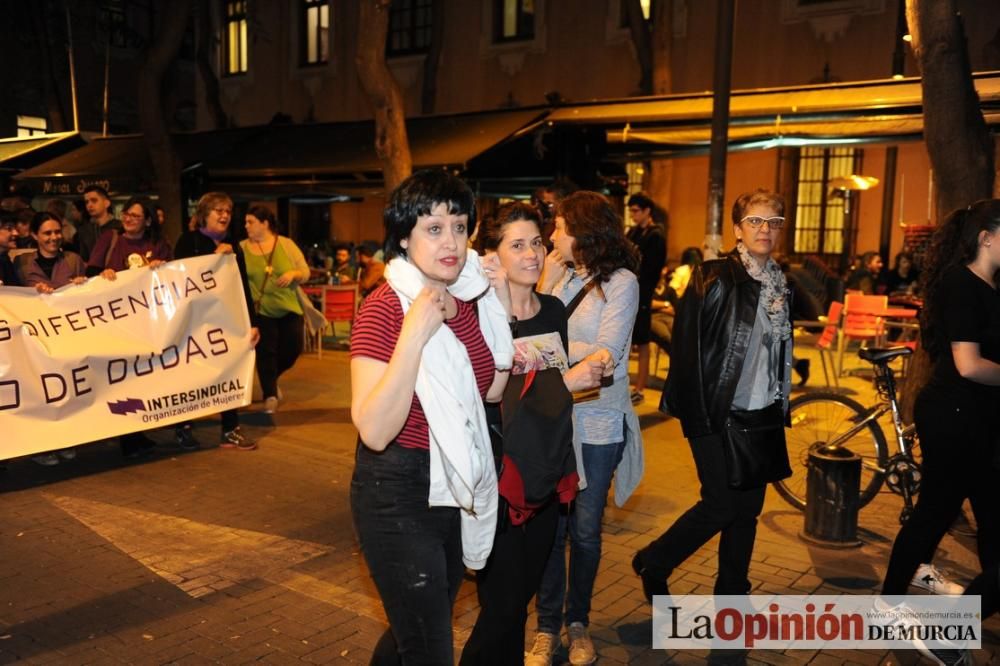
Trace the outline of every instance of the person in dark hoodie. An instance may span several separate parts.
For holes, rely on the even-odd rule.
[[[234,254],[238,265],[251,326],[252,343],[256,345],[259,339],[256,314],[250,305],[253,301],[248,284],[245,260],[239,245],[233,238],[230,227],[234,201],[224,192],[207,192],[199,199],[195,215],[195,229],[183,232],[174,249],[174,259],[213,254]],[[245,436],[240,429],[238,409],[230,409],[221,413],[222,436],[219,447],[245,451],[257,449],[257,444]],[[186,449],[197,448],[198,444],[193,436],[190,421],[177,425],[176,437],[179,447]]]

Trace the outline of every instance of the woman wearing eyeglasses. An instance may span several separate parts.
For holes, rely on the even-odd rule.
[[[154,267],[173,258],[172,248],[160,235],[160,228],[155,219],[153,209],[149,203],[139,198],[132,198],[125,205],[121,216],[122,230],[110,229],[101,234],[90,256],[87,269],[88,276],[100,275],[106,279],[114,281],[117,271],[143,267]]]
[[[733,228],[737,242],[734,252],[703,264],[695,271],[678,309],[672,337],[672,361],[660,408],[679,418],[691,447],[701,486],[701,498],[664,533],[637,553],[632,563],[647,597],[668,594],[667,580],[672,571],[712,538],[721,533],[715,594],[744,595],[751,589],[748,573],[755,538],[757,519],[763,505],[766,483],[790,475],[784,443],[792,353],[792,339],[786,283],[779,265],[771,258],[784,222],[784,199],[776,193],[760,190],[739,196],[733,207]],[[747,468],[733,452],[754,451],[761,468]],[[740,438],[752,434],[752,442]]]

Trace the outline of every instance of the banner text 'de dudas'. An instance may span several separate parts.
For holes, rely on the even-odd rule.
[[[0,430],[0,459],[36,453],[178,422],[250,403],[254,359],[247,308],[237,264],[233,255],[212,255],[169,262],[155,269],[142,268],[118,272],[115,282],[96,277],[81,285],[68,285],[47,296],[26,288],[0,287]]]

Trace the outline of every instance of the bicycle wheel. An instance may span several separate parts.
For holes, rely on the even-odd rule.
[[[863,418],[867,410],[854,400],[835,393],[812,393],[796,397],[790,402],[791,428],[785,431],[792,476],[773,485],[779,494],[794,507],[804,510],[807,500],[806,484],[808,455],[811,450],[845,437]],[[870,421],[839,444],[862,458],[859,508],[869,503],[878,493],[885,477],[878,469],[884,469],[888,458],[887,445],[881,427],[877,421]]]

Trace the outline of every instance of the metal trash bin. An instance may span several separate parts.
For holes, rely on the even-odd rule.
[[[835,548],[847,548],[860,546],[861,542],[857,537],[861,466],[861,458],[850,450],[838,447],[819,447],[809,452],[807,468],[807,498],[803,531],[800,536],[806,541],[816,545]]]

